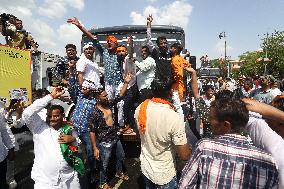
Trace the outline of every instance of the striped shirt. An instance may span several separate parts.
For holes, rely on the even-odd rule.
[[[186,188],[187,189],[192,188],[215,189],[224,188],[228,189],[253,188],[278,188],[278,173],[275,162],[271,155],[260,149],[254,146],[250,142],[250,138],[244,136],[233,134],[227,134],[225,135],[216,137],[215,139],[202,139],[198,144],[191,158],[184,168],[182,174],[179,184],[180,189]]]

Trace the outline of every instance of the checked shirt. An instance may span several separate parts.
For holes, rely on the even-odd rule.
[[[259,189],[263,188],[278,188],[278,172],[274,160],[271,155],[251,144],[249,138],[244,136],[233,134],[228,134],[219,136],[214,139],[202,139],[198,144],[191,158],[184,168],[179,184],[179,188],[186,189],[192,188],[213,189],[244,189],[244,188],[248,189],[255,188]]]

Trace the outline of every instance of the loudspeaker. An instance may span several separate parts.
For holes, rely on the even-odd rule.
[[[193,69],[196,70],[196,56],[190,56],[189,62],[192,66]]]

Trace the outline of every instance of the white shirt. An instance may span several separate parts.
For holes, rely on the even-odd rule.
[[[272,96],[272,101],[277,95],[281,95],[283,93],[279,90],[281,89],[276,88],[272,89],[271,87],[270,92]]]
[[[6,128],[5,115],[5,110],[4,108],[0,108],[0,162],[1,162],[7,157],[8,153],[8,149],[10,149],[14,147],[15,146],[14,142],[15,140],[11,131],[7,126]]]
[[[152,82],[155,76],[155,71],[156,65],[155,60],[151,57],[148,56],[145,60],[142,60],[142,62],[135,61],[135,65],[139,68],[139,70],[136,74],[137,79],[137,83],[139,91],[140,91],[143,89],[150,89],[151,85]]]
[[[140,133],[141,141],[141,152],[140,156],[141,166],[142,173],[155,184],[163,185],[169,183],[176,174],[175,163],[175,145],[182,145],[187,144],[187,140],[185,130],[185,125],[183,119],[183,117],[173,110],[167,104],[155,103],[150,101],[147,108],[147,113],[146,130],[144,135]],[[139,124],[138,119],[139,115],[140,105],[135,112],[135,118],[138,126]]]
[[[253,142],[256,146],[265,150],[271,154],[275,160],[278,167],[279,173],[279,188],[284,188],[284,141],[281,136],[280,136],[269,127],[265,120],[261,119],[261,115],[253,112],[250,112],[250,116],[246,128],[249,134],[249,135]]]
[[[33,134],[34,150],[35,157],[31,175],[32,179],[37,182],[51,184],[57,184],[59,180],[66,181],[72,177],[75,173],[74,169],[70,167],[63,157],[58,140],[60,132],[47,125],[47,123],[43,121],[37,113],[43,109],[52,99],[51,94],[37,100],[31,105],[24,110],[22,117],[23,121],[26,123],[30,130]],[[75,131],[71,134],[76,137]]]
[[[94,83],[95,86],[100,86],[99,68],[98,64],[95,62],[90,60],[85,57],[84,53],[81,54],[80,58],[76,64],[76,68],[77,72],[83,72],[83,78],[84,80],[88,80]]]

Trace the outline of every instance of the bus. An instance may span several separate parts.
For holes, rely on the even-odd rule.
[[[146,45],[146,41],[147,33],[146,35],[147,26],[141,25],[125,25],[123,26],[119,26],[107,27],[95,29],[91,29],[90,31],[93,35],[97,36],[98,42],[104,46],[107,44],[106,37],[113,34],[117,39],[119,44],[127,46],[128,39],[129,35],[133,37],[134,49],[134,56],[137,60],[141,60],[140,50],[142,45]],[[152,36],[151,40],[155,45],[157,37],[162,36],[166,36],[169,46],[178,41],[181,45],[185,46],[185,34],[183,28],[177,26],[165,25],[153,25],[151,28]],[[98,61],[99,66],[103,66],[102,58],[97,51],[94,56],[97,63]],[[84,34],[82,37],[81,45],[83,48],[83,44],[90,41]]]

